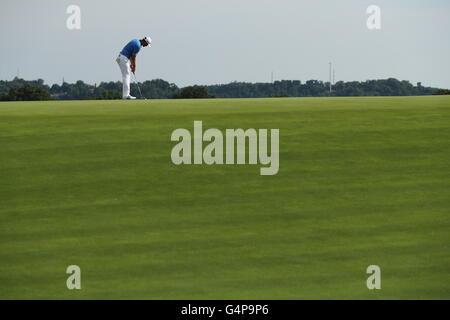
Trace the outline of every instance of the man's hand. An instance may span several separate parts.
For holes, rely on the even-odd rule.
[[[136,55],[133,55],[130,60],[130,63],[131,71],[134,73],[136,69]]]

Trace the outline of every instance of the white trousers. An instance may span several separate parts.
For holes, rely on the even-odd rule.
[[[116,60],[118,64],[122,74],[123,89],[122,94],[123,98],[127,98],[130,94],[131,71],[130,63],[129,59],[125,56],[121,54],[120,53]]]

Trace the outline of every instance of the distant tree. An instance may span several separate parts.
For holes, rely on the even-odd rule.
[[[29,84],[25,84],[19,88],[11,88],[8,93],[2,96],[1,100],[6,101],[29,101],[46,100],[50,100],[52,99],[49,91],[41,87],[36,86]]]
[[[199,86],[190,86],[182,89],[180,91],[173,95],[174,100],[175,99],[191,99],[210,98],[214,98],[214,96],[210,95],[208,91],[207,87]]]
[[[139,84],[143,95],[144,96],[151,99],[165,99],[170,98],[180,90],[175,84],[165,81],[161,79],[155,79],[150,81],[145,81]],[[133,83],[132,87],[134,92],[138,92],[138,90]]]
[[[440,90],[436,90],[433,94],[434,95],[450,95],[450,90],[446,89],[438,89]]]
[[[5,95],[3,94],[8,94],[10,89],[15,88],[17,89],[25,85],[25,84],[29,84],[46,90],[50,90],[48,86],[44,84],[44,80],[41,79],[29,81],[16,77],[11,81],[0,81],[0,96]]]
[[[285,94],[276,94],[271,97],[276,98],[280,98],[289,97],[289,95]]]
[[[103,91],[97,99],[102,100],[108,100],[121,99],[122,97],[122,95],[117,91],[109,90],[107,91]]]

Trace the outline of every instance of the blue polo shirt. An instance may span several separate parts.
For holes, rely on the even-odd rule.
[[[133,55],[137,55],[141,48],[141,44],[139,40],[135,39],[133,40],[132,40],[124,47],[120,53],[125,56],[130,60]]]

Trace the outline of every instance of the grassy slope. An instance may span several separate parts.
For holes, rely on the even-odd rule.
[[[407,97],[400,98],[274,99],[179,101],[105,101],[0,103],[0,298],[213,298],[217,299],[246,298],[450,298],[450,97]],[[275,176],[259,176],[259,166],[174,166],[170,160],[170,133],[180,126],[192,130],[193,120],[203,120],[204,128],[280,128],[280,173]],[[82,267],[82,291],[67,291],[65,269],[70,263]],[[382,291],[372,292],[365,287],[367,265],[378,264],[382,269]]]

